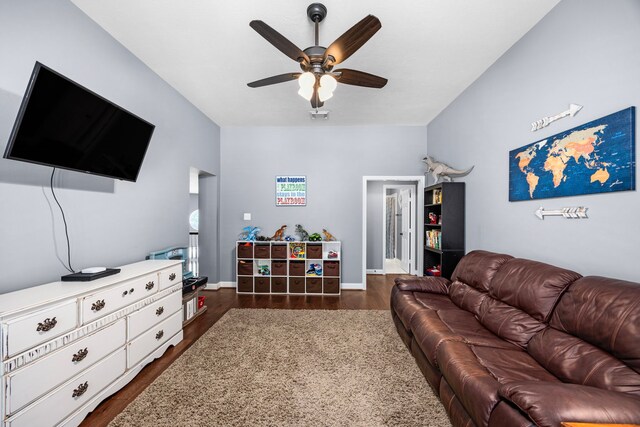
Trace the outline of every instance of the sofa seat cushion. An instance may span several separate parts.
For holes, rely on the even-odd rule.
[[[469,346],[463,342],[451,341],[444,341],[437,350],[437,357],[444,381],[450,386],[475,424],[479,426],[487,426],[492,411],[499,402],[498,390],[500,385],[491,374],[480,362]]]
[[[479,346],[471,346],[471,350],[476,356],[481,365],[485,367],[498,382],[502,384],[515,381],[534,381],[559,382],[561,381],[544,369],[537,361],[524,351],[520,350],[510,350]]]
[[[607,390],[628,393],[640,397],[640,374],[607,352],[581,339],[550,327],[533,337],[528,346],[528,352],[547,370],[564,382],[592,386]]]
[[[445,295],[434,294],[414,292],[413,295],[417,302],[423,306],[428,309],[437,310],[444,310],[457,309],[456,305],[452,303],[451,299]]]
[[[477,345],[514,350],[519,348],[497,336],[480,323],[474,315],[463,310],[457,309],[455,310],[442,310],[438,312],[438,316],[441,320],[449,329],[452,333],[461,337],[464,342],[473,345]]]
[[[444,342],[450,340],[463,341],[463,337],[453,332],[447,325],[443,323],[436,311],[425,309],[412,318],[410,327],[416,342],[418,346],[427,359],[432,366],[437,367],[437,360],[436,356],[437,348]]]
[[[529,417],[538,427],[558,427],[562,421],[620,424],[640,423],[640,399],[625,394],[582,385],[544,382],[540,381],[513,382],[503,385],[499,389],[500,396],[510,401]]]
[[[391,306],[404,325],[406,329],[410,329],[410,323],[415,313],[423,309],[428,309],[435,310],[457,308],[451,301],[449,297],[445,294],[416,291],[405,291],[401,290],[401,286],[397,285],[392,288],[391,301]]]

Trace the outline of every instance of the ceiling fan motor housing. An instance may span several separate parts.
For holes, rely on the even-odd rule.
[[[320,22],[326,17],[327,13],[327,8],[323,4],[319,3],[313,3],[307,7],[307,14],[310,20],[314,22]]]

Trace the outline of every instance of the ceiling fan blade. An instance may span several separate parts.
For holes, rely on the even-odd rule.
[[[368,15],[352,27],[330,45],[326,50],[324,57],[325,62],[334,65],[341,63],[355,52],[371,38],[382,26],[378,18],[372,15]],[[334,59],[329,58],[330,56]]]
[[[297,62],[309,64],[310,60],[308,56],[299,48],[290,41],[264,22],[260,20],[252,20],[249,25],[265,39],[279,50],[290,58]]]
[[[388,80],[384,78],[375,75],[360,71],[349,69],[338,69],[333,71],[336,75],[336,79],[339,83],[374,88],[382,88],[387,84]]]
[[[297,79],[301,73],[286,73],[279,75],[273,76],[252,82],[247,84],[250,87],[255,88],[285,82]]]

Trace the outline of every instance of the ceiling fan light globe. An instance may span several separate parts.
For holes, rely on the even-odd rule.
[[[298,94],[304,98],[308,101],[310,101],[313,95],[313,86],[308,88],[302,87],[299,89]]]
[[[321,88],[326,88],[329,92],[333,93],[337,86],[337,81],[333,76],[328,74],[324,74],[320,79],[320,84]]]
[[[318,95],[321,102],[324,102],[329,99],[333,96],[333,91],[323,86],[321,86],[318,90]]]
[[[310,90],[312,91],[316,81],[315,75],[310,72],[306,72],[301,74],[298,78],[299,86],[301,90]]]

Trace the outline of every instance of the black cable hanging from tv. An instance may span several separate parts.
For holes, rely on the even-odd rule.
[[[71,265],[70,242],[68,232],[68,227],[64,211],[60,203],[57,198],[54,190],[53,181],[54,176],[56,169],[54,166],[51,176],[50,181],[50,186],[53,197],[59,208],[61,212],[64,224],[65,233],[67,246],[67,258],[68,266],[63,264],[65,268],[71,273],[75,273],[75,271]]]

